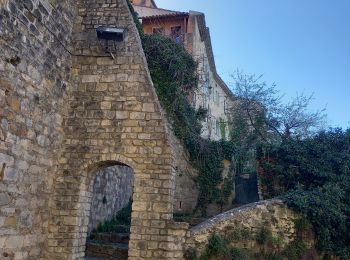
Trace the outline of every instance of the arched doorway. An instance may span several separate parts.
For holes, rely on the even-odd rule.
[[[134,173],[131,167],[121,164],[117,164],[112,166],[106,166],[97,170],[93,174],[89,189],[91,192],[90,199],[90,210],[89,221],[87,229],[87,234],[85,255],[85,259],[89,260],[96,259],[127,259],[128,255],[128,244],[130,237],[131,211],[131,201],[133,190]]]

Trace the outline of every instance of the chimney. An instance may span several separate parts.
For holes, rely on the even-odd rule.
[[[140,6],[153,8],[157,8],[157,7],[154,1],[152,0],[131,0],[132,4],[136,6]]]

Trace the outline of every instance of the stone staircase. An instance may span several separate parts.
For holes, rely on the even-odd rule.
[[[93,233],[86,244],[86,255],[85,260],[93,260],[114,259],[123,260],[128,258],[128,245],[130,237],[130,233]]]

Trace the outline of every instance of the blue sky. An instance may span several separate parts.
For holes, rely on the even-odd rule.
[[[230,75],[235,69],[241,69],[248,74],[264,74],[264,79],[269,83],[275,82],[280,92],[286,94],[285,98],[294,97],[296,93],[315,94],[311,109],[318,109],[327,108],[328,119],[331,126],[350,127],[350,0],[227,0],[223,1],[203,0],[156,0],[158,7],[163,8],[183,11],[194,10],[205,13],[207,24],[210,28],[217,68],[219,73],[227,83],[232,82]]]

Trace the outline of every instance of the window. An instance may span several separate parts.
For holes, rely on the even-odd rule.
[[[153,34],[156,35],[164,35],[164,28],[162,27],[155,27],[157,28],[153,28]]]
[[[220,124],[219,120],[216,120],[216,135],[219,136],[220,136]]]
[[[182,38],[182,28],[181,26],[177,26],[175,27],[171,27],[171,37],[174,39],[176,43],[182,43],[183,39]]]
[[[227,110],[227,106],[226,101],[227,103],[226,98],[225,96],[224,103],[224,114],[228,113],[226,112]]]

